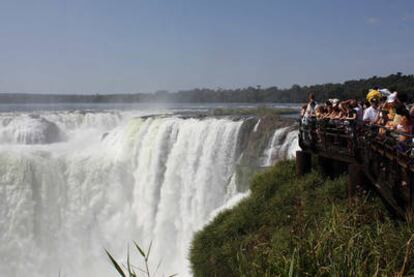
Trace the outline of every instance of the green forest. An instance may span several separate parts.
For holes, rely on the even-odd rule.
[[[175,92],[159,91],[153,94],[141,93],[126,94],[121,92],[113,94],[74,95],[48,94],[12,94],[4,93],[0,94],[0,103],[128,103],[151,102],[194,103],[212,103],[216,102],[227,103],[298,103],[305,102],[308,94],[313,92],[317,99],[324,100],[331,98],[337,98],[341,99],[354,98],[361,99],[367,94],[368,90],[376,86],[408,94],[409,101],[414,102],[414,75],[405,75],[399,72],[385,77],[380,77],[374,76],[368,79],[352,80],[346,81],[342,83],[330,83],[307,86],[294,85],[289,88],[282,89],[275,86],[264,88],[260,86],[234,89],[217,89],[199,88],[188,90]]]

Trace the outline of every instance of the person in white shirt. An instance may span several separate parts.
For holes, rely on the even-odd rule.
[[[315,109],[317,105],[315,98],[313,94],[310,94],[308,98],[308,103],[303,111],[302,124],[308,125],[310,118],[315,117]]]
[[[378,104],[376,99],[375,98],[371,100],[370,104],[371,104],[369,108],[368,108],[364,111],[363,120],[365,122],[370,124],[374,124],[377,121],[379,112],[378,109]]]
[[[307,117],[311,117],[315,116],[315,109],[317,104],[315,100],[315,98],[313,94],[310,94],[308,98],[308,103],[305,112],[304,116],[305,115]]]

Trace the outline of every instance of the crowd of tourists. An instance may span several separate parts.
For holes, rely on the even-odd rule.
[[[359,123],[376,126],[378,127],[378,136],[385,136],[387,131],[391,131],[398,136],[399,141],[405,141],[410,140],[413,133],[414,119],[414,106],[410,106],[407,102],[407,95],[393,90],[375,88],[370,89],[364,100],[360,101],[352,99],[341,101],[338,99],[330,99],[324,103],[317,103],[313,94],[309,95],[308,103],[303,106],[301,110],[302,124],[307,124],[311,120],[326,120],[332,122],[351,121],[355,121]]]

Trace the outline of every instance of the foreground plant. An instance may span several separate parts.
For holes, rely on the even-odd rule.
[[[142,258],[145,266],[145,269],[140,268],[131,264],[129,251],[128,247],[127,254],[127,259],[126,266],[121,264],[114,259],[110,252],[105,249],[105,251],[111,261],[113,266],[119,274],[120,276],[127,277],[133,277],[146,276],[148,277],[155,276],[160,266],[160,262],[158,265],[154,273],[154,274],[150,271],[149,260],[150,255],[151,251],[152,241],[150,244],[146,253],[135,241],[134,243],[135,247]],[[172,277],[178,274],[174,274],[167,277]],[[140,275],[135,271],[136,270],[140,271]]]

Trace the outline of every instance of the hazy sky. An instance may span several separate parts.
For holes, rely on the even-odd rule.
[[[172,91],[199,87],[228,88],[245,87],[251,85],[289,87],[293,84],[308,84],[341,81],[379,75],[385,75],[399,71],[408,74],[414,74],[414,0],[294,0],[287,1],[245,0],[176,0],[155,1],[127,0],[0,0],[0,92],[90,93],[149,92],[164,89]]]

